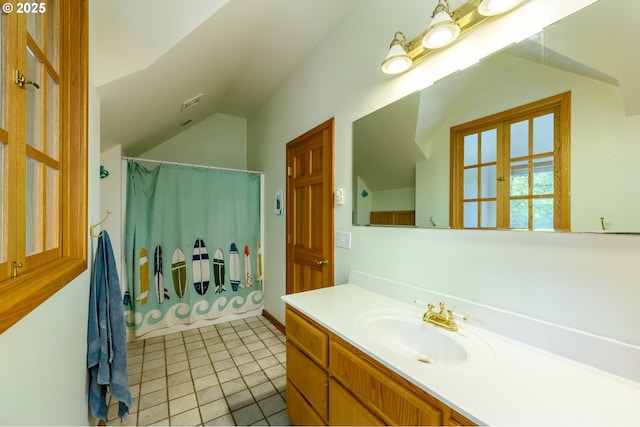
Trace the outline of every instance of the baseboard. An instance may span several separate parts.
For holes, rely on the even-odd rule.
[[[266,319],[270,322],[280,331],[284,334],[286,333],[285,330],[285,326],[281,323],[272,315],[266,310],[263,309],[262,314]]]

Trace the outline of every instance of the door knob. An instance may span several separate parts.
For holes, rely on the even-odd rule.
[[[328,264],[328,260],[325,258],[321,259],[323,260],[314,260],[315,264],[320,265],[326,265]]]

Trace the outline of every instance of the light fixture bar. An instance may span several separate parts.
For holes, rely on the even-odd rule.
[[[480,5],[485,0],[469,0],[451,13],[453,19],[460,28],[459,38],[487,20],[494,16],[486,16],[481,14],[478,10]],[[413,39],[407,42],[405,48],[407,55],[411,61],[411,66],[415,64],[439,49],[434,49],[426,48],[422,43],[424,37],[430,29],[428,28]],[[518,5],[523,3],[527,0],[521,0],[517,2]]]

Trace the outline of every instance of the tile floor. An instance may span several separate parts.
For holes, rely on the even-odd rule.
[[[132,394],[132,405],[129,420],[122,425],[174,425],[189,426],[212,425],[290,425],[285,408],[285,375],[286,361],[285,336],[264,317],[258,316],[129,343],[129,384]],[[113,401],[109,409],[109,425],[121,425],[117,416],[117,402]]]

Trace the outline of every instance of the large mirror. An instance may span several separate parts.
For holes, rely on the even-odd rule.
[[[562,93],[570,92],[570,123],[569,178],[570,230],[576,232],[640,233],[640,50],[637,45],[640,35],[636,20],[640,13],[640,2],[624,0],[601,0],[550,26],[538,35],[487,57],[474,66],[445,78],[420,92],[415,92],[353,123],[353,151],[354,225],[385,225],[450,228],[450,150],[451,128]]]

